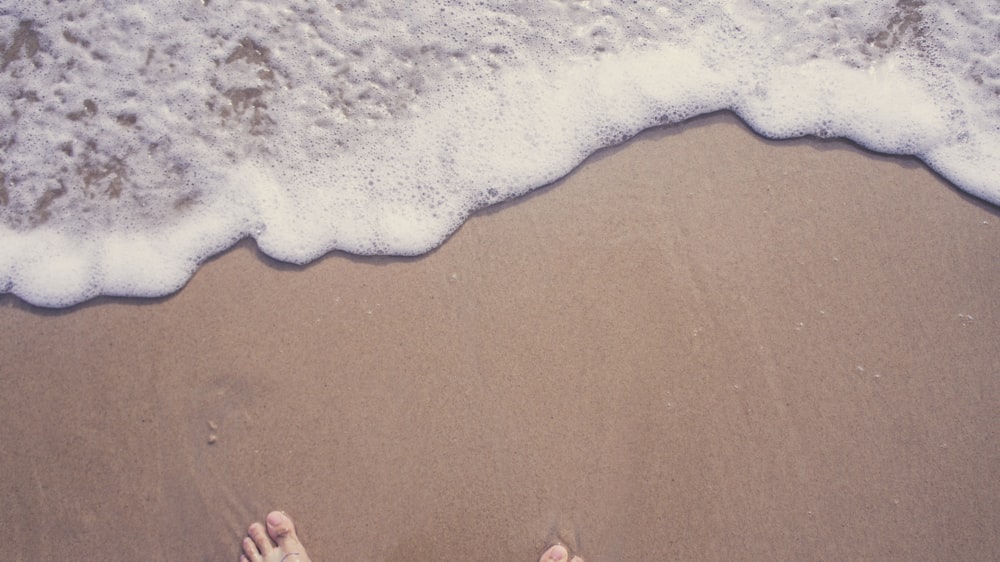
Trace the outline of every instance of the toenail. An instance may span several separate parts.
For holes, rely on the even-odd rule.
[[[555,562],[559,562],[565,559],[567,555],[565,548],[559,548],[559,545],[553,545],[546,553],[545,559],[551,561]]]
[[[266,519],[269,525],[273,526],[277,526],[281,524],[283,520],[282,515],[276,512],[273,512],[268,515]]]

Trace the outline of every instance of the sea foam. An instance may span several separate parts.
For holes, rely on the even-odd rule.
[[[721,109],[733,110],[763,135],[780,139],[805,135],[846,137],[879,152],[916,155],[963,190],[996,204],[1000,196],[1000,6],[977,2],[764,0],[698,1],[377,1],[159,2],[142,5],[114,0],[53,2],[11,0],[0,9],[0,290],[43,306],[67,306],[98,295],[162,296],[180,288],[203,260],[248,236],[276,259],[303,264],[335,249],[360,254],[417,255],[438,246],[475,210],[553,182],[598,148],[620,142],[645,128]]]

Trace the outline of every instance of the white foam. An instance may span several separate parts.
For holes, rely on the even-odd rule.
[[[303,264],[335,249],[362,254],[419,254],[439,245],[474,210],[552,182],[600,147],[618,142],[649,126],[720,109],[733,109],[763,135],[782,138],[811,134],[846,137],[881,152],[916,155],[964,190],[1000,204],[1000,57],[993,43],[1000,34],[1000,8],[962,0],[925,5],[906,1],[612,1],[554,2],[376,1],[318,6],[306,1],[140,5],[121,1],[45,3],[15,0],[0,9],[0,97],[9,109],[0,115],[0,290],[46,306],[66,306],[100,294],[155,296],[177,291],[205,258],[250,235],[266,254]]]

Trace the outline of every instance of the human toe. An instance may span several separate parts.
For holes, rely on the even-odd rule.
[[[550,547],[544,552],[538,562],[564,562],[568,557],[568,552],[565,546],[557,544]]]
[[[260,523],[254,523],[248,528],[247,535],[243,540],[242,545],[244,556],[248,562],[261,562],[274,548],[270,538],[264,528]]]
[[[282,551],[289,554],[296,554],[302,557],[301,560],[308,560],[303,547],[297,536],[294,524],[290,518],[282,512],[278,511],[273,511],[267,515],[266,520],[268,534],[277,544]]]

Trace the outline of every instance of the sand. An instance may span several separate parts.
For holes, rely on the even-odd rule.
[[[964,195],[913,159],[874,155],[842,141],[760,139],[727,113],[655,130],[593,156],[567,178],[526,197],[476,214],[439,250],[418,258],[359,258],[335,253],[305,268],[270,261],[246,242],[210,262],[177,295],[157,300],[102,298],[63,312],[32,308],[10,295],[0,297],[0,498],[5,560],[236,560],[245,526],[274,507],[288,511],[316,560],[535,560],[546,543],[562,539],[592,562],[688,559],[813,559],[982,560],[1000,557],[1000,211]]]

